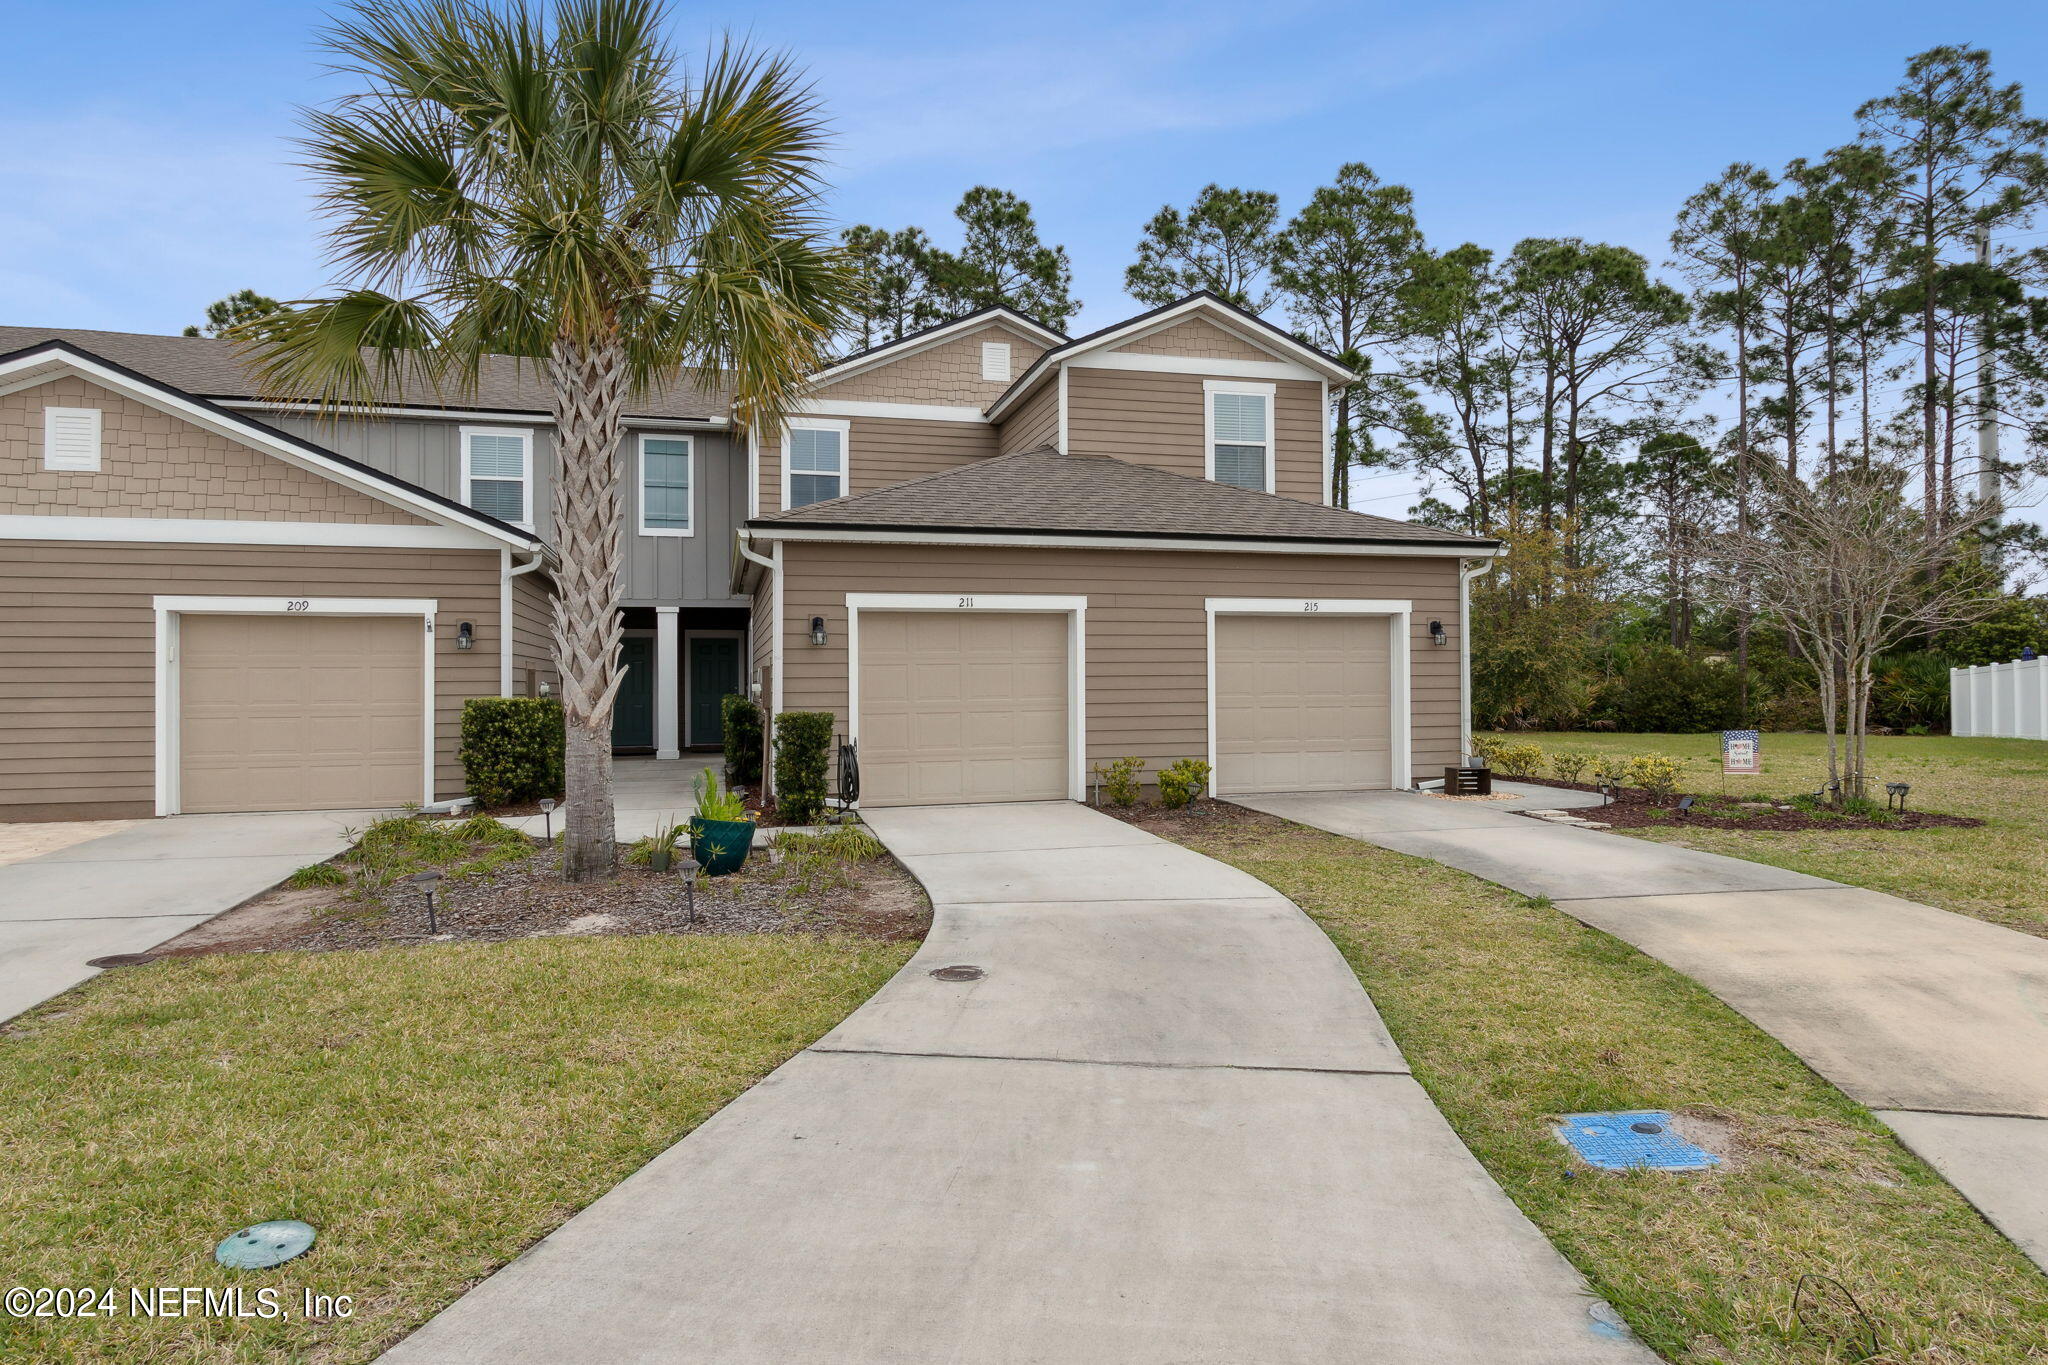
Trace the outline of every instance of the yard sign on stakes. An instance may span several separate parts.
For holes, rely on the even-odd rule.
[[[1723,774],[1755,775],[1761,774],[1760,735],[1757,730],[1724,730],[1722,734]]]

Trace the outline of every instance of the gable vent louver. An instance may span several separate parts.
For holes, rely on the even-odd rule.
[[[44,412],[44,466],[46,470],[75,472],[96,472],[101,468],[102,412],[94,408],[45,407]]]
[[[982,347],[982,376],[985,381],[1008,382],[1012,379],[1011,358],[1011,346],[1004,342],[983,342]]]

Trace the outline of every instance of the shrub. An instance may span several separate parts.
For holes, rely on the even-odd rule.
[[[1943,654],[1913,653],[1883,657],[1874,666],[1869,722],[1902,730],[1946,728],[1950,719],[1950,661]]]
[[[813,824],[824,811],[828,788],[830,755],[835,719],[833,713],[787,711],[777,715],[774,730],[775,785],[778,810],[787,824]]]
[[[1620,786],[1629,778],[1629,759],[1618,755],[1602,755],[1593,759],[1590,766],[1592,776],[1597,785]]]
[[[1601,692],[1601,712],[1614,720],[1623,731],[1639,733],[1696,733],[1732,728],[1741,722],[1741,682],[1737,672],[1731,665],[1692,660],[1681,651],[1664,646],[1646,650],[1616,682]]]
[[[1544,752],[1540,745],[1532,742],[1500,743],[1490,757],[1490,763],[1511,777],[1525,777],[1538,775],[1544,761]]]
[[[297,869],[286,881],[287,886],[300,889],[324,886],[347,885],[349,878],[345,870],[331,863],[318,863]]]
[[[500,807],[562,794],[565,777],[565,736],[563,711],[559,701],[551,698],[473,698],[464,703],[461,722],[461,755],[467,793],[484,807]]]
[[[1170,809],[1184,807],[1206,790],[1212,766],[1201,759],[1182,758],[1159,772],[1158,783],[1162,805]]]
[[[717,821],[740,821],[748,818],[743,798],[729,789],[721,790],[717,775],[707,768],[699,772],[694,784],[696,815],[701,819]]]
[[[1106,766],[1098,765],[1092,770],[1100,782],[1102,791],[1109,801],[1120,807],[1131,807],[1138,801],[1142,788],[1140,776],[1144,761],[1136,756],[1116,759]]]
[[[1625,766],[1626,780],[1649,793],[1654,800],[1666,800],[1676,791],[1680,770],[1679,762],[1662,754],[1645,754],[1628,759]]]
[[[1560,751],[1550,756],[1549,760],[1551,771],[1557,779],[1570,783],[1580,783],[1590,761],[1590,755],[1579,751]]]
[[[725,696],[721,703],[725,779],[728,784],[754,786],[760,783],[763,760],[762,714],[759,706],[744,694],[733,693]]]
[[[1501,735],[1475,732],[1471,738],[1471,755],[1483,758],[1491,765],[1495,764],[1500,748],[1508,742]]]

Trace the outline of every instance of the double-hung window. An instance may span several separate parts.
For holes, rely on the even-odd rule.
[[[692,507],[692,486],[694,473],[693,444],[689,436],[643,434],[639,438],[640,534],[662,536],[687,536],[693,534]]]
[[[461,431],[462,449],[461,469],[463,501],[473,509],[506,522],[524,526],[532,525],[531,478],[532,432],[522,429],[465,427]]]
[[[1256,491],[1272,492],[1274,471],[1273,412],[1275,385],[1248,382],[1205,380],[1206,422],[1206,476],[1214,481]]]
[[[841,420],[806,418],[790,420],[785,445],[784,506],[795,508],[844,496],[848,491],[847,474],[849,422]]]

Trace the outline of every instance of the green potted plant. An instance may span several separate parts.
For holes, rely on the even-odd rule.
[[[729,789],[721,789],[717,775],[708,769],[699,773],[696,782],[696,812],[689,825],[693,856],[708,876],[726,875],[738,871],[750,853],[756,822],[748,817],[743,798]]]
[[[646,844],[646,859],[648,867],[653,871],[663,873],[669,872],[672,866],[676,847],[685,828],[680,825],[672,825],[647,837]]]

